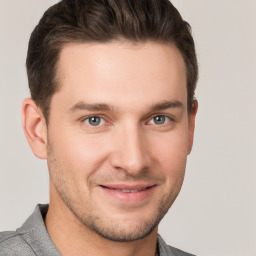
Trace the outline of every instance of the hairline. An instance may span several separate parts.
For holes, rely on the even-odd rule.
[[[55,89],[54,93],[49,97],[49,103],[47,108],[45,112],[41,107],[40,104],[37,104],[40,108],[43,113],[47,126],[49,123],[49,118],[50,114],[52,97],[62,88],[61,80],[62,80],[61,76],[59,72],[59,65],[61,54],[64,49],[65,48],[69,46],[76,45],[93,45],[97,44],[100,45],[116,43],[120,44],[129,43],[130,45],[141,46],[149,42],[152,43],[160,45],[174,46],[177,49],[181,56],[184,63],[186,78],[187,105],[187,109],[188,115],[192,112],[192,110],[188,103],[188,69],[185,57],[182,52],[177,45],[174,40],[165,41],[165,40],[151,38],[134,40],[132,39],[126,38],[121,36],[121,37],[111,39],[111,40],[100,41],[94,40],[82,40],[70,39],[70,41],[62,42],[60,42],[57,58],[54,67],[55,71],[53,80],[52,85]]]

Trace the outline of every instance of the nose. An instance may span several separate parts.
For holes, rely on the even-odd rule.
[[[130,174],[134,176],[138,175],[142,172],[149,168],[149,155],[148,150],[146,147],[146,140],[145,135],[140,127],[133,126],[135,127],[124,127],[119,129],[113,134],[112,143],[111,164],[115,168],[124,170]]]

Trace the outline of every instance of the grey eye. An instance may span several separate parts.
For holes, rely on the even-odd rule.
[[[155,124],[164,124],[166,119],[166,117],[161,115],[162,116],[158,116],[154,117],[154,120]]]
[[[151,119],[149,123],[151,124],[162,125],[168,122],[169,120],[170,122],[170,118],[168,116],[162,115],[158,115]]]
[[[103,118],[96,116],[91,116],[93,117],[89,117],[85,119],[85,122],[91,126],[98,126],[104,124],[105,120]]]

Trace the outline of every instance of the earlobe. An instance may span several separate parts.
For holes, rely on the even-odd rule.
[[[192,149],[194,136],[195,122],[195,118],[197,113],[198,107],[198,102],[199,101],[195,100],[193,101],[193,105],[191,113],[189,115],[189,132],[188,130],[189,134],[189,140],[188,151],[188,155],[190,154]]]
[[[36,156],[41,159],[46,159],[47,157],[47,128],[46,124],[45,119],[40,109],[36,104],[31,98],[28,98],[23,101],[22,110],[23,127],[25,135],[30,146],[32,150],[35,155]]]

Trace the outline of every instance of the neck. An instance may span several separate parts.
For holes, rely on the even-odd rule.
[[[46,228],[54,244],[63,256],[83,256],[87,255],[98,256],[139,256],[156,256],[157,240],[157,228],[147,236],[142,239],[130,242],[119,242],[111,241],[102,237],[80,222],[70,210],[65,205],[60,198],[54,198],[50,203],[48,212],[45,219]]]

